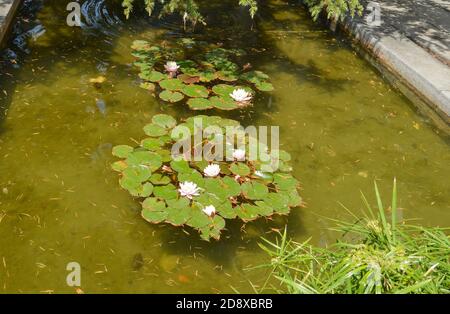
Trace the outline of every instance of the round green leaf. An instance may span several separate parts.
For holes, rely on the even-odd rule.
[[[130,146],[126,145],[118,145],[120,146],[115,146],[112,151],[112,154],[117,157],[122,158],[126,158],[133,152],[134,148]]]
[[[242,187],[242,194],[248,199],[253,200],[261,200],[265,198],[269,192],[267,186],[261,183],[257,182],[250,182],[252,181],[244,183],[241,187]]]
[[[210,104],[214,107],[221,110],[234,110],[240,107],[239,106],[235,101],[234,101],[230,98],[226,98],[215,96],[214,96],[210,98]]]
[[[176,78],[172,78],[170,79],[166,79],[159,82],[161,88],[171,91],[178,91],[182,90],[185,86],[182,81]]]
[[[242,163],[233,163],[230,167],[231,172],[236,175],[238,175],[242,177],[249,175],[251,171],[250,170],[250,169],[246,164]]]
[[[176,120],[171,116],[166,114],[158,114],[154,116],[153,115],[152,120],[153,124],[159,125],[161,127],[165,128],[170,129],[174,128],[177,124]]]
[[[165,101],[173,103],[181,101],[184,97],[182,93],[178,92],[174,92],[167,90],[163,90],[159,95],[160,98]]]
[[[196,98],[204,98],[208,97],[209,93],[208,89],[205,87],[201,85],[185,85],[182,90],[183,93],[189,97]]]
[[[151,137],[160,137],[164,135],[168,134],[168,133],[167,129],[158,125],[152,123],[145,126],[144,129],[145,134]]]
[[[201,98],[191,98],[187,103],[191,110],[204,110],[211,109],[213,106],[211,102],[207,99]]]

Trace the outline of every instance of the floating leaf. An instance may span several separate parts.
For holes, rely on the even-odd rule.
[[[251,173],[250,169],[246,164],[242,163],[233,163],[230,167],[230,169],[233,174],[238,175],[242,177],[247,176]]]
[[[176,120],[173,117],[166,114],[159,114],[152,117],[152,123],[160,126],[164,128],[170,129],[174,128],[177,124]]]
[[[219,85],[215,85],[212,90],[215,94],[220,96],[223,98],[227,99],[231,99],[230,95],[235,89],[235,87],[231,85],[221,84],[217,84]]]
[[[269,92],[274,90],[273,84],[265,82],[261,82],[256,84],[255,83],[256,88],[261,91]]]
[[[193,76],[186,74],[181,74],[180,76],[179,74],[177,78],[181,80],[183,83],[188,84],[194,84],[200,82],[200,76]]]
[[[159,173],[153,173],[149,180],[153,185],[166,185],[170,183],[171,182],[170,177],[163,175]]]
[[[182,126],[191,132],[186,138],[190,140],[193,134],[201,135],[203,144],[212,138],[211,134],[196,133],[200,127],[216,126],[219,134],[225,134],[226,128],[230,126],[236,128],[240,127],[239,121],[213,116],[200,115],[186,119],[183,123],[177,125],[175,120],[170,116],[162,114],[153,116],[152,122],[144,127],[146,133],[149,137],[142,140],[140,147],[118,146],[113,149],[115,155],[123,159],[113,163],[111,168],[121,173],[119,184],[133,196],[145,199],[142,205],[142,217],[152,223],[167,223],[176,226],[188,225],[198,230],[203,240],[219,239],[226,225],[226,219],[239,218],[245,222],[254,220],[260,217],[269,217],[275,214],[288,214],[291,209],[301,205],[301,198],[297,191],[298,181],[288,172],[284,173],[282,169],[275,169],[273,173],[254,171],[263,165],[260,161],[225,161],[217,162],[220,168],[220,175],[213,178],[203,176],[203,171],[210,163],[205,160],[192,162],[182,159],[173,159],[170,148],[179,139],[171,132]],[[287,152],[280,150],[264,155],[268,160],[278,158],[280,167],[289,168],[287,163],[291,158]],[[178,190],[184,182],[191,182],[193,198],[182,197]],[[189,151],[202,146],[194,146],[196,142],[187,142]],[[204,209],[211,206],[215,209],[210,215],[204,212]],[[249,135],[243,134],[247,143],[251,142]],[[261,143],[255,143],[252,147],[266,147]],[[207,99],[195,98],[200,102]]]
[[[159,82],[161,88],[165,89],[169,91],[181,91],[185,86],[182,81],[176,78],[177,79],[174,78],[170,79],[166,79]]]
[[[152,83],[163,81],[161,80],[167,79],[167,75],[164,75],[163,73],[153,70],[151,71],[147,71],[141,72],[140,77],[141,78],[147,81],[154,82]]]
[[[168,133],[167,129],[159,125],[152,123],[145,126],[144,129],[145,134],[151,137],[160,137],[167,134]]]
[[[212,102],[210,100],[203,98],[191,98],[193,99],[189,99],[189,100],[187,103],[191,110],[205,110],[213,108]]]
[[[140,86],[142,88],[152,92],[155,91],[156,87],[155,84],[148,82],[143,82],[145,83],[141,83]]]
[[[269,192],[267,186],[261,183],[257,182],[247,182],[242,185],[242,192],[244,196],[248,199],[253,200],[261,200],[265,198]]]
[[[152,197],[146,199],[145,200],[142,205],[143,209],[141,214],[144,219],[151,223],[155,223],[155,224],[159,223],[163,221],[167,218],[168,214],[166,210],[166,205],[164,201],[161,201],[156,198]]]
[[[229,97],[225,98],[220,97],[216,96],[212,96],[209,101],[212,106],[218,109],[223,110],[233,110],[239,108],[239,105]]]
[[[182,93],[178,92],[174,92],[167,90],[163,90],[159,95],[160,98],[165,101],[168,102],[174,103],[183,100],[184,97]]]
[[[157,150],[161,148],[165,143],[161,140],[158,138],[147,138],[141,141],[141,147],[142,147],[149,150]]]
[[[161,199],[168,200],[174,199],[177,198],[178,194],[176,187],[172,184],[167,184],[169,185],[159,186],[155,186],[154,189],[154,196]]]
[[[118,145],[120,146],[115,146],[112,151],[112,154],[117,157],[122,158],[127,158],[134,150],[134,148],[130,146],[126,145]]]
[[[208,89],[206,87],[199,85],[187,85],[183,87],[182,92],[189,97],[198,98],[204,98],[208,97],[209,93]]]

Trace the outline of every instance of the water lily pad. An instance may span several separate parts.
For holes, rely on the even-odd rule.
[[[203,98],[191,98],[193,99],[189,99],[189,100],[187,103],[190,109],[195,110],[207,110],[213,108],[213,106],[210,100]]]
[[[144,130],[145,134],[151,137],[160,137],[164,135],[168,134],[168,133],[167,129],[159,125],[152,123],[151,124],[147,124],[144,128]]]
[[[208,97],[209,93],[208,89],[205,87],[201,85],[185,85],[182,90],[183,93],[189,97],[201,98],[205,98]]]
[[[236,212],[238,217],[247,222],[250,221],[257,219],[259,215],[259,208],[256,206],[249,204],[243,204],[240,206],[236,207]]]
[[[123,172],[123,176],[127,178],[128,179],[141,183],[146,181],[150,178],[151,174],[151,173],[150,169],[146,166],[142,165],[137,165],[139,166],[131,166],[126,168]]]
[[[179,173],[190,173],[192,170],[189,165],[189,163],[185,160],[175,160],[170,162],[170,165],[173,170]]]
[[[222,97],[214,96],[210,98],[210,104],[214,107],[221,110],[233,110],[239,108],[239,104],[234,101],[229,97],[224,98]]]
[[[177,78],[181,80],[183,83],[188,84],[194,84],[200,82],[200,76],[194,76],[186,74],[181,74],[180,76],[179,74]]]
[[[215,85],[212,90],[215,94],[222,97],[223,98],[227,99],[231,99],[230,94],[235,90],[235,86],[223,84],[217,84],[219,85]]]
[[[173,79],[166,79],[159,82],[161,88],[165,89],[169,91],[181,91],[185,86],[182,81],[176,78],[171,78]]]
[[[264,83],[268,83],[267,81],[269,78],[270,77],[266,74],[260,71],[250,71],[241,75],[241,79],[245,80],[256,85],[262,84]]]
[[[151,223],[159,223],[163,222],[177,226],[187,225],[196,229],[203,240],[219,239],[225,227],[225,219],[239,218],[245,222],[254,220],[260,217],[269,217],[275,214],[288,214],[291,209],[301,205],[301,198],[297,190],[298,182],[289,172],[285,173],[278,169],[269,174],[256,171],[262,163],[245,161],[238,162],[232,161],[216,162],[221,169],[219,176],[213,178],[207,177],[202,173],[209,164],[206,160],[192,162],[182,159],[174,159],[169,148],[177,141],[169,132],[182,126],[196,133],[201,124],[204,127],[214,125],[219,127],[221,135],[229,125],[235,128],[240,126],[239,122],[217,116],[200,115],[188,118],[177,126],[175,119],[167,115],[155,115],[150,124],[145,126],[146,133],[151,136],[141,141],[141,146],[136,148],[126,145],[114,148],[114,153],[123,159],[112,164],[112,168],[122,174],[118,183],[134,197],[145,198],[143,205],[142,216]],[[192,182],[198,193],[192,200],[181,196],[179,189],[184,182]],[[286,165],[291,158],[288,153],[280,150],[264,157],[276,158],[278,154],[280,165]],[[214,206],[215,211],[206,214],[203,209]],[[205,142],[212,137],[199,132]],[[191,151],[195,148],[195,143],[187,142]],[[247,143],[250,138],[245,134]]]
[[[112,153],[115,156],[121,158],[127,158],[134,150],[134,148],[130,146],[126,145],[118,145],[113,148]]]
[[[167,210],[166,210],[168,214],[166,218],[167,222],[175,226],[180,226],[184,224],[191,218],[192,214],[192,210],[189,206],[189,201],[186,199],[177,199],[175,200],[168,200],[167,203]]]
[[[256,88],[261,91],[269,92],[274,90],[274,86],[270,83],[266,82],[261,82],[256,84],[255,83]]]
[[[153,70],[151,71],[147,71],[141,72],[141,74],[139,76],[143,79],[147,81],[154,82],[152,83],[163,81],[161,80],[167,79],[167,75],[164,75],[163,73]]]
[[[299,184],[299,182],[289,174],[276,173],[278,174],[274,174],[274,183],[278,189],[283,190],[291,190],[296,188]]]
[[[121,161],[114,162],[112,165],[112,168],[114,171],[121,172],[127,168],[128,166],[126,162],[121,160]]]
[[[250,168],[244,163],[233,163],[230,167],[230,169],[233,174],[241,176],[241,177],[248,176],[251,172]]]
[[[143,140],[140,142],[141,147],[145,148],[149,150],[156,150],[161,148],[165,143],[158,138],[147,138]]]
[[[208,72],[203,72],[199,73],[199,79],[202,83],[203,82],[207,83],[217,79],[218,77],[216,72],[212,71]]]
[[[166,114],[159,114],[152,117],[152,123],[160,126],[164,128],[170,129],[174,128],[177,124],[176,120],[173,117]]]
[[[216,75],[219,80],[227,82],[233,82],[237,81],[239,77],[238,78],[237,74],[234,72],[218,71]]]
[[[126,163],[130,166],[147,166],[152,172],[157,170],[161,167],[162,163],[162,158],[157,153],[148,151],[136,151],[131,154],[130,154],[126,160]]]
[[[261,200],[265,198],[269,192],[267,186],[261,183],[257,182],[247,182],[242,185],[242,192],[244,196],[248,199],[253,200]]]
[[[152,92],[155,91],[156,87],[155,84],[148,82],[144,82],[140,84],[140,87],[147,90]]]
[[[225,202],[216,208],[218,214],[222,217],[226,219],[234,219],[238,216],[237,215],[236,211],[229,202]]]
[[[289,212],[290,211],[289,204],[289,196],[286,195],[281,193],[269,193],[264,200],[265,203],[272,208],[273,208],[274,212],[281,214],[284,214]]]
[[[143,208],[141,214],[144,219],[149,222],[155,224],[159,223],[163,221],[167,218],[168,214],[166,210],[166,205],[164,201],[161,201],[156,198],[151,197],[146,199],[145,200],[142,205]]]
[[[184,97],[182,93],[178,92],[174,92],[167,90],[163,90],[159,95],[160,98],[165,101],[168,102],[174,103],[183,100]]]
[[[207,226],[211,223],[211,221],[209,217],[203,213],[199,206],[196,206],[198,207],[192,209],[191,216],[187,222],[187,225],[191,226],[191,227],[199,229],[203,228]]]
[[[153,173],[149,180],[153,185],[166,185],[170,183],[171,181],[170,177],[164,175],[159,173]]]
[[[177,198],[178,194],[176,187],[172,184],[168,184],[168,185],[159,186],[155,186],[153,192],[154,196],[161,199],[165,200],[169,200]]]

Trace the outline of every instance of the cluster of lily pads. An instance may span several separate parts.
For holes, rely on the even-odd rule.
[[[245,54],[245,51],[238,49],[227,49],[188,39],[182,39],[169,43],[165,42],[160,45],[153,45],[143,40],[135,40],[132,46],[133,54],[138,60],[134,63],[140,69],[141,87],[159,94],[159,98],[166,102],[175,103],[187,99],[186,104],[193,110],[205,110],[209,109],[232,110],[248,106],[252,103],[256,90],[267,92],[271,91],[275,88],[269,81],[269,76],[261,71],[249,71],[250,66],[239,66],[235,61]]]
[[[275,214],[287,215],[292,208],[301,205],[301,199],[298,192],[298,182],[290,173],[292,169],[289,165],[290,155],[282,150],[277,151],[280,161],[280,167],[270,170],[266,161],[249,160],[250,145],[256,145],[246,135],[244,149],[240,148],[233,144],[230,148],[232,158],[228,158],[223,161],[190,161],[184,153],[184,158],[174,158],[172,151],[173,144],[180,141],[179,128],[189,129],[193,139],[198,130],[198,122],[200,118],[202,127],[214,126],[224,132],[231,127],[241,127],[238,121],[212,116],[198,116],[189,118],[178,124],[173,117],[164,114],[154,115],[151,123],[144,127],[145,137],[138,146],[120,145],[113,148],[113,155],[121,159],[113,163],[112,168],[120,173],[120,185],[132,195],[142,200],[142,217],[152,224],[166,223],[176,226],[189,226],[199,231],[202,239],[208,240],[212,238],[219,239],[228,219],[240,219],[245,222],[253,221],[261,217],[270,217]],[[201,144],[206,145],[211,138],[203,135]],[[188,148],[194,150],[194,143]]]

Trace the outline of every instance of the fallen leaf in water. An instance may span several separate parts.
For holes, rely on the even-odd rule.
[[[190,281],[189,277],[188,277],[184,275],[180,274],[178,277],[178,281],[182,283],[189,283]]]
[[[420,124],[416,122],[413,122],[413,127],[417,130],[421,129],[420,128]]]
[[[366,171],[362,171],[358,172],[358,175],[364,178],[367,178],[368,176],[368,172]]]
[[[103,76],[99,76],[95,78],[92,78],[88,81],[91,83],[96,84],[100,84],[105,82],[106,80],[107,79]]]

